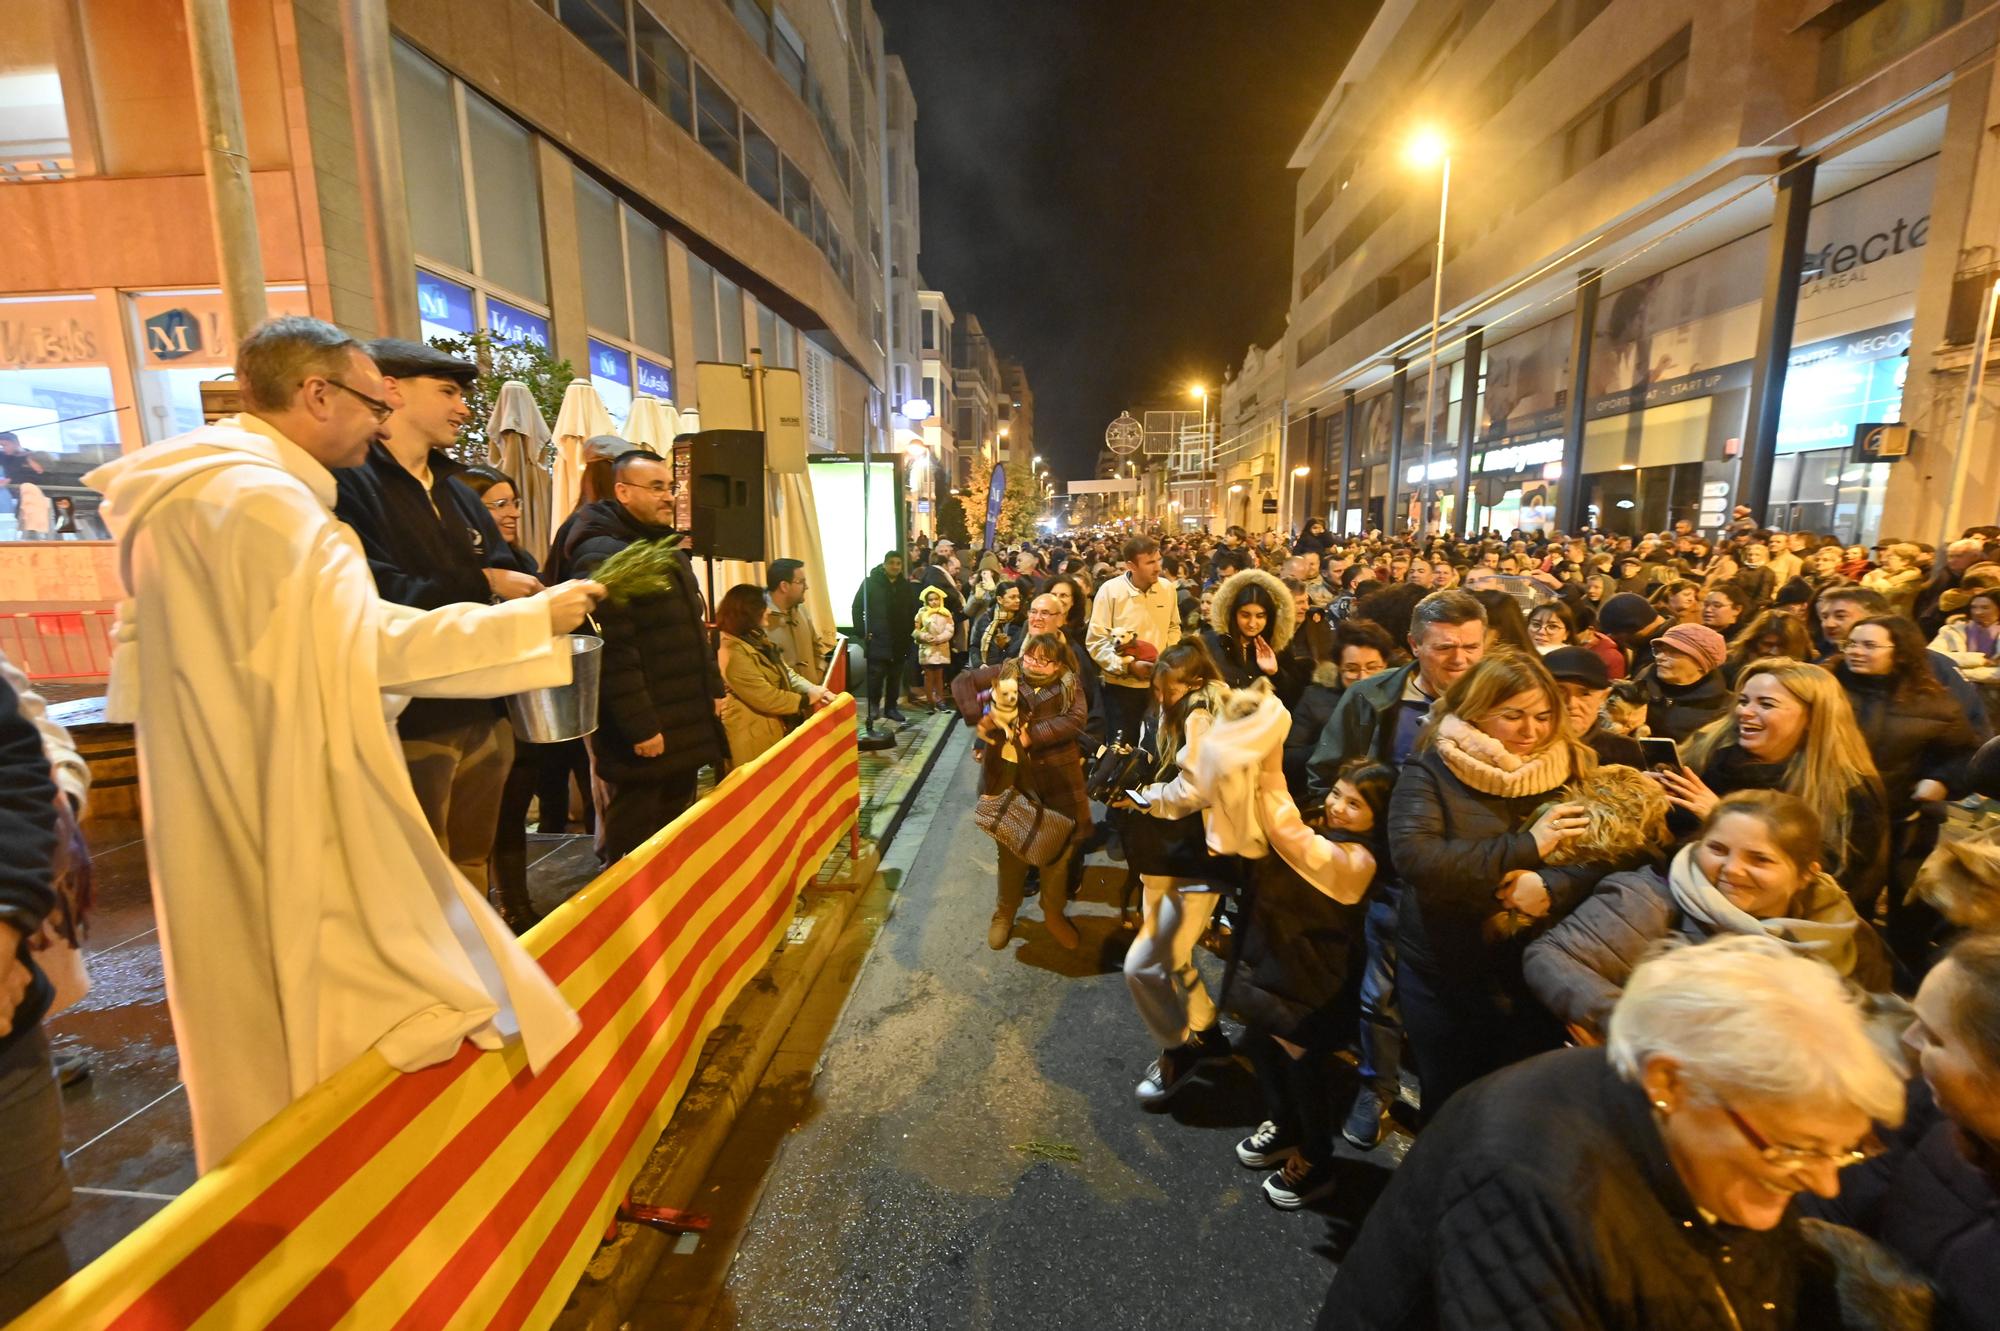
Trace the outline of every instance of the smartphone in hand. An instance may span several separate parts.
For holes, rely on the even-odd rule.
[[[1124,792],[1125,798],[1140,810],[1146,810],[1150,808],[1150,801],[1138,791],[1129,789]]]
[[[1678,770],[1684,767],[1676,742],[1667,737],[1643,737],[1638,740],[1647,770]]]

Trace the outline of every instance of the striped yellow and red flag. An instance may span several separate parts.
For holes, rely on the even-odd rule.
[[[551,1324],[694,1073],[705,1040],[743,985],[758,972],[790,920],[796,894],[854,821],[860,804],[855,702],[844,694],[552,914],[523,940],[581,1016],[583,1029],[540,1076],[530,1073],[517,1045],[486,1053],[465,1045],[450,1062],[400,1075],[371,1052],[297,1101],[152,1220],[64,1284],[16,1324],[20,1331],[164,1331],[185,1328],[545,1328]]]

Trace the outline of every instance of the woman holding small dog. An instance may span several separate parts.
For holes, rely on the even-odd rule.
[[[953,680],[950,691],[962,717],[980,733],[981,794],[998,794],[1016,784],[1044,806],[1073,820],[1072,838],[1059,858],[1040,867],[1040,897],[1046,929],[1059,946],[1073,950],[1081,939],[1065,913],[1070,861],[1091,831],[1091,815],[1083,777],[1080,739],[1086,722],[1086,700],[1073,651],[1060,633],[1037,633],[1027,638],[1017,659],[963,671]],[[994,950],[1005,949],[1025,893],[1029,864],[998,842],[998,893],[987,941]]]

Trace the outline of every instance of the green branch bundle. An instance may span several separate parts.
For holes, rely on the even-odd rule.
[[[679,555],[683,541],[682,534],[676,533],[659,539],[634,542],[605,560],[594,572],[594,579],[606,588],[606,601],[621,606],[642,597],[673,592],[675,585],[675,577],[680,568]]]

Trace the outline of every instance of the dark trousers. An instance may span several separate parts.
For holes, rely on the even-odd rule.
[[[1420,1122],[1429,1122],[1456,1091],[1490,1073],[1561,1045],[1562,1033],[1548,1013],[1526,1000],[1511,1013],[1480,987],[1477,977],[1466,983],[1448,983],[1427,965],[1413,964],[1407,955],[1400,957],[1396,972],[1396,993],[1421,1091]]]
[[[1123,740],[1128,743],[1136,743],[1151,694],[1151,689],[1124,686],[1105,681],[1101,691],[1105,715],[1107,741]]]
[[[1366,958],[1359,985],[1361,1016],[1359,1031],[1359,1074],[1364,1085],[1373,1086],[1386,1102],[1393,1102],[1398,1095],[1403,1033],[1396,1000],[1396,936],[1398,904],[1393,896],[1378,887],[1368,903],[1364,920]]]
[[[590,798],[590,762],[586,741],[577,739],[556,744],[525,746],[535,751],[539,780],[534,792],[539,805],[537,831],[544,834],[563,834],[568,832],[571,782],[574,777],[576,789],[586,796],[583,807],[584,831],[594,831],[594,809]]]
[[[694,803],[700,769],[692,769],[651,780],[609,781],[593,774],[593,793],[596,805],[597,825],[595,845],[600,863],[608,867],[632,852]]]
[[[61,1232],[71,1204],[71,1189],[62,1154],[62,1106],[45,1031],[39,1025],[20,1036],[0,1058],[0,1141],[7,1143],[0,1155],[0,1195],[7,1199],[0,1211],[0,1325],[7,1325],[67,1278],[73,1267]]]
[[[870,705],[879,712],[895,706],[899,699],[904,664],[901,659],[890,659],[870,658],[867,662],[867,686]]]
[[[1301,1057],[1294,1058],[1264,1031],[1255,1028],[1245,1033],[1248,1052],[1265,1105],[1266,1116],[1279,1127],[1282,1140],[1293,1144],[1307,1161],[1316,1165],[1333,1159],[1332,1078],[1326,1051],[1307,1048]]]

